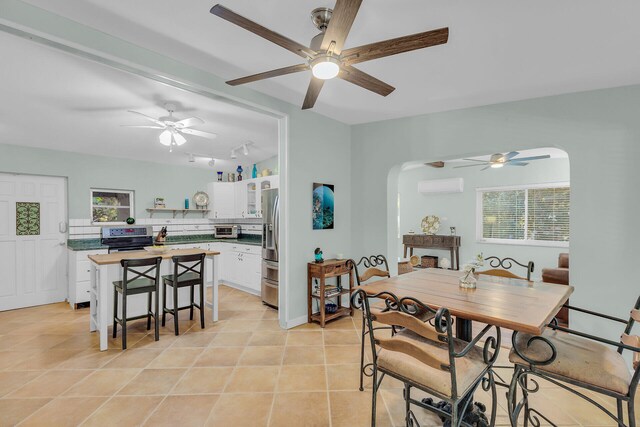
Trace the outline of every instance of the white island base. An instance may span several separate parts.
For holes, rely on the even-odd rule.
[[[108,350],[108,327],[113,324],[113,281],[122,280],[122,268],[120,264],[121,259],[144,258],[152,258],[160,255],[163,259],[160,269],[160,275],[172,274],[173,264],[171,257],[177,255],[185,255],[206,253],[205,270],[205,277],[213,279],[205,284],[206,288],[212,287],[212,302],[206,301],[207,293],[205,289],[205,306],[212,308],[212,321],[218,321],[218,258],[219,252],[209,251],[198,249],[174,249],[159,255],[153,255],[146,251],[124,252],[89,256],[90,264],[90,332],[98,331],[100,335],[100,351]],[[147,313],[147,294],[130,296],[127,302],[127,316],[132,317]],[[189,288],[181,288],[178,296],[181,306],[189,299]],[[160,283],[160,289],[155,297],[159,298],[159,306],[162,307],[162,283]],[[167,292],[167,307],[173,307],[172,294]],[[195,300],[199,303],[199,296],[196,291]],[[156,316],[162,316],[161,310]],[[118,304],[121,311],[122,304]],[[211,275],[207,270],[211,271]]]

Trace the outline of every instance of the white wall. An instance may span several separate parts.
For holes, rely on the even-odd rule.
[[[457,235],[461,236],[460,264],[472,259],[476,254],[482,252],[485,256],[511,257],[523,263],[533,261],[535,265],[533,279],[540,279],[542,267],[556,267],[559,252],[570,252],[568,247],[548,247],[486,243],[477,242],[476,237],[476,189],[513,185],[548,183],[569,181],[569,159],[548,159],[530,162],[527,167],[507,167],[482,171],[480,167],[454,169],[448,165],[441,169],[425,166],[400,171],[398,178],[398,191],[400,195],[400,235],[405,234],[411,230],[421,234],[421,219],[427,215],[437,215],[442,219],[439,234],[449,234],[449,226],[455,226]],[[464,191],[460,193],[438,194],[422,194],[417,191],[418,182],[425,180],[453,178],[464,178]],[[414,253],[418,255],[426,254],[450,258],[449,251],[420,250],[416,249]],[[402,241],[398,238],[398,251],[402,253]],[[514,270],[516,274],[524,274],[524,270]]]
[[[391,260],[398,256],[395,199],[400,165],[412,161],[448,160],[489,153],[550,146],[563,149],[568,153],[571,164],[571,283],[576,287],[571,303],[625,317],[638,296],[637,259],[640,230],[638,223],[640,198],[636,197],[640,183],[638,160],[640,156],[640,86],[635,86],[537,99],[352,126],[352,249],[354,253],[386,253]],[[611,339],[619,339],[621,331],[618,326],[575,315],[571,323],[582,330],[607,334]]]

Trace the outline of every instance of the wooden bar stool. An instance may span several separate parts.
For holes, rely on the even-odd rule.
[[[163,301],[162,326],[165,326],[165,321],[166,313],[172,314],[174,318],[175,335],[179,335],[178,314],[179,310],[190,309],[190,320],[193,320],[194,311],[194,307],[199,309],[200,315],[201,328],[205,329],[203,303],[204,305],[204,263],[206,254],[200,254],[173,256],[174,274],[163,276]],[[190,287],[190,304],[179,308],[178,301],[178,288]],[[166,298],[168,286],[173,288],[173,308],[167,308]],[[194,300],[195,286],[199,286],[199,302],[197,305]]]
[[[128,321],[147,318],[147,330],[151,329],[151,316],[155,321],[155,341],[159,340],[158,318],[159,304],[158,297],[161,257],[153,257],[155,258],[133,259],[124,259],[120,262],[123,268],[123,281],[113,281],[114,289],[114,309],[113,338],[117,338],[117,324],[120,323],[122,330],[122,349],[126,350],[126,326]],[[147,313],[143,315],[127,318],[127,296],[132,295],[143,294],[148,293],[148,302]],[[122,294],[122,318],[117,318],[118,308],[118,293]],[[155,310],[152,312],[152,297],[154,292],[156,293],[155,304]],[[150,267],[143,271],[135,269],[142,267]]]

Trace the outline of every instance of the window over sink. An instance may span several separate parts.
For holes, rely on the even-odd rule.
[[[126,190],[91,189],[91,217],[93,223],[107,224],[110,223],[125,223],[127,218],[134,216],[134,191]]]
[[[492,188],[477,189],[477,241],[485,243],[493,243],[569,247],[570,207],[570,188],[569,183],[554,183]]]

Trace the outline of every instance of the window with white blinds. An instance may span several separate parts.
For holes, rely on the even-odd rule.
[[[484,189],[478,189],[478,240],[487,242],[541,245],[549,245],[568,246],[569,240],[570,194],[569,184],[553,184]]]

